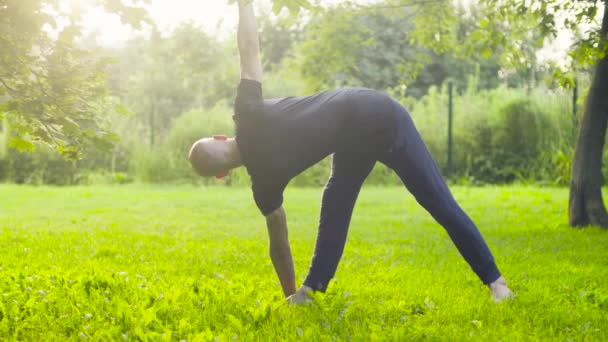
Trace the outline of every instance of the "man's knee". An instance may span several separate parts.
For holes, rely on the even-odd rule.
[[[451,195],[442,194],[437,196],[426,196],[422,199],[416,199],[436,220],[442,224],[456,224],[462,219],[463,215],[466,216],[460,207],[452,197]]]

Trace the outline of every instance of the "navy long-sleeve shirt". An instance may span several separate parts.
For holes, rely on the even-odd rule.
[[[235,105],[236,140],[244,164],[251,178],[253,195],[257,205],[263,215],[268,215],[282,205],[284,189],[292,178],[329,155],[335,153],[352,155],[361,158],[368,156],[375,159],[379,152],[386,151],[394,139],[396,132],[396,122],[392,102],[388,96],[377,91],[363,88],[346,88],[333,90],[309,96],[264,100],[262,96],[261,82],[243,79],[239,85]],[[353,199],[338,196],[337,200],[349,201]]]

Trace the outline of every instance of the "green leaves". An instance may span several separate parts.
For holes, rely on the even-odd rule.
[[[127,116],[132,115],[132,111],[127,107],[124,105],[120,103],[117,103],[115,106],[115,112],[121,115]]]
[[[312,5],[310,4],[309,0],[273,0],[273,10],[277,15],[283,8],[287,8],[292,15],[297,15],[302,8],[307,9],[311,9]]]
[[[145,9],[136,5],[142,5],[150,1],[138,0],[132,1],[136,6],[130,6],[125,4],[123,0],[98,0],[101,5],[105,8],[107,12],[117,14],[120,18],[123,24],[129,25],[134,28],[139,29],[143,23],[152,23],[148,17]]]
[[[303,41],[297,44],[292,59],[306,81],[309,92],[340,86],[363,86],[379,89],[404,89],[414,83],[419,83],[410,89],[418,96],[423,95],[431,84],[439,84],[445,79],[448,72],[447,59],[455,55],[464,55],[461,39],[467,32],[471,19],[464,20],[464,15],[448,1],[414,2],[388,0],[365,6],[348,3],[344,3],[313,12],[313,17],[307,24]]]
[[[82,36],[79,13],[65,9],[52,0],[10,1],[6,6],[0,6],[0,41],[2,45],[0,52],[0,106],[6,114],[11,126],[11,146],[22,151],[32,150],[37,142],[48,144],[68,158],[79,157],[85,147],[97,147],[107,149],[108,144],[115,143],[115,136],[106,133],[108,124],[107,109],[109,102],[105,81],[105,70],[110,61],[94,50],[83,48],[77,40]],[[136,28],[146,21],[145,12],[142,8],[125,5],[121,0],[100,0],[97,4],[102,5],[107,11],[119,15],[124,22]],[[60,29],[55,38],[49,35],[48,30],[42,30],[46,26]],[[126,107],[116,106],[117,112],[127,113]],[[70,23],[62,27],[56,24],[61,21]],[[144,3],[138,0],[130,2],[135,5]]]
[[[31,142],[18,137],[13,137],[9,142],[9,147],[11,147],[16,149],[22,152],[27,151],[33,151],[35,147],[33,143]]]
[[[301,9],[312,9],[313,7],[310,0],[272,0],[272,8],[274,13],[277,14],[284,8],[287,8],[291,15],[298,15]],[[233,4],[238,2],[238,0],[228,0],[228,3]],[[248,2],[254,2],[253,0]]]
[[[606,51],[606,47],[597,43],[601,40],[597,33],[598,11],[601,5],[598,1],[541,0],[532,2],[511,0],[481,0],[483,11],[495,22],[492,26],[486,18],[479,21],[479,32],[472,36],[473,43],[489,46],[499,46],[502,56],[502,60],[511,63],[511,66],[520,67],[521,60],[529,61],[535,58],[525,49],[532,44],[538,47],[542,47],[545,41],[556,37],[560,30],[569,30],[578,38],[570,48],[570,63],[565,67],[570,70],[581,68],[594,64],[602,55]],[[581,25],[594,27],[581,35]]]

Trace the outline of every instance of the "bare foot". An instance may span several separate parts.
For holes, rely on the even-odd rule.
[[[505,300],[515,298],[513,293],[507,286],[506,281],[502,276],[492,283],[488,285],[491,291],[491,295],[493,299],[497,304]]]

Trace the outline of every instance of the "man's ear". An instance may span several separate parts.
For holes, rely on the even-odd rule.
[[[216,140],[226,141],[229,138],[225,135],[213,135],[213,139]]]

